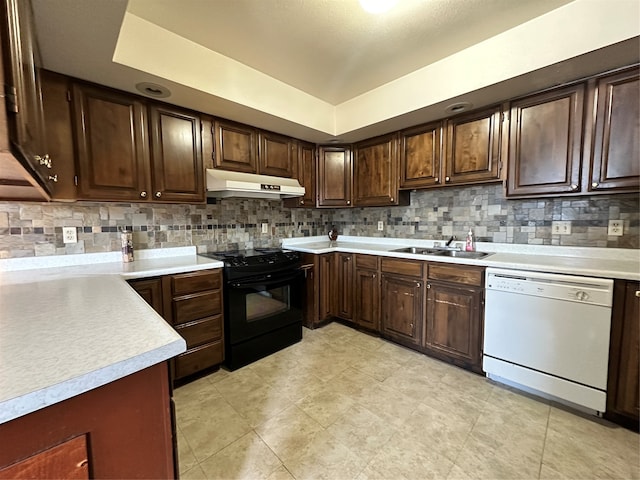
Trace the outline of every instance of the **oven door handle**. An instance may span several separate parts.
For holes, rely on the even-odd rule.
[[[274,276],[270,275],[265,275],[261,277],[256,281],[256,278],[251,278],[246,281],[241,281],[231,282],[230,286],[234,288],[250,288],[258,286],[271,285],[273,284],[287,282],[293,280],[302,275],[303,271],[301,269],[297,269],[293,274],[281,276],[277,275]]]

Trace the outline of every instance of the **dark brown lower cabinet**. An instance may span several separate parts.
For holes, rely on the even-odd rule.
[[[472,266],[433,263],[428,265],[427,304],[427,313],[424,346],[427,353],[477,373],[482,373],[482,351],[484,310],[482,306],[483,300],[484,268]]]
[[[0,437],[4,440],[0,449],[0,478],[76,479],[85,478],[149,478],[164,479],[175,478],[173,439],[175,433],[171,415],[171,392],[167,363],[163,362],[105,385],[0,425]]]
[[[379,331],[380,305],[380,285],[379,258],[375,256],[359,254],[355,256],[355,289],[354,322],[359,326],[376,332]]]
[[[607,406],[606,417],[624,425],[638,430],[640,417],[640,314],[640,283],[633,281],[616,280],[614,286],[612,322],[608,382]]]
[[[335,277],[335,257],[333,253],[319,255],[319,306],[319,323],[323,323],[332,319],[335,313],[335,288],[337,284]]]
[[[344,320],[353,321],[353,290],[354,254],[348,253],[337,253],[335,259],[335,264],[337,271],[337,286],[338,284],[336,299],[336,316]]]
[[[383,273],[381,281],[381,312],[382,310],[380,332],[386,338],[412,348],[419,348],[422,342],[424,285],[421,280],[405,276]]]
[[[172,376],[176,381],[221,364],[224,360],[222,278],[222,273],[219,268],[186,273],[129,281],[130,285],[184,338],[187,344],[187,351],[173,359]]]

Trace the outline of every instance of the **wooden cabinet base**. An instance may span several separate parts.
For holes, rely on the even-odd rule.
[[[166,363],[161,363],[85,393],[0,425],[0,436],[3,440],[0,452],[0,477],[16,476],[16,470],[3,470],[7,468],[18,468],[20,464],[31,467],[34,462],[44,467],[37,469],[37,478],[72,478],[57,467],[74,460],[80,451],[68,442],[78,437],[87,439],[87,456],[78,461],[88,461],[88,476],[92,478],[176,478],[176,469],[174,464],[173,433],[168,369]],[[60,446],[62,454],[51,447]],[[55,461],[48,460],[55,454]],[[47,465],[54,467],[47,470]]]

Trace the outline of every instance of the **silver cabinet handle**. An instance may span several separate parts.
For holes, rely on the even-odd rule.
[[[440,183],[440,181],[439,177],[435,177],[435,183]]]
[[[450,177],[448,176],[445,177],[445,182],[450,182]]]
[[[49,155],[45,154],[44,156],[35,155],[34,158],[41,166],[45,166],[49,169],[53,168],[52,167],[52,161]]]
[[[158,190],[155,194],[156,199],[157,198],[160,198],[162,195],[163,194],[159,191]]]
[[[58,175],[56,174],[54,175],[49,175],[47,179],[55,183],[58,181]]]
[[[351,203],[350,199],[349,201],[348,199],[346,202],[347,205],[350,205]]]
[[[578,185],[574,184],[573,183],[570,187],[570,188],[572,191],[576,191],[578,189]]]
[[[393,196],[392,198],[391,196],[390,201],[393,202],[394,200]]]
[[[594,181],[591,185],[594,189],[599,187],[599,183],[595,182]]]
[[[142,191],[140,194],[141,199],[142,198],[146,198],[147,197],[147,193],[146,191]]]
[[[640,298],[640,291],[636,291],[635,294],[636,297]]]
[[[421,287],[421,283],[420,282],[416,282],[416,286],[419,287]]]
[[[300,203],[300,205],[304,205],[304,200],[301,200]]]

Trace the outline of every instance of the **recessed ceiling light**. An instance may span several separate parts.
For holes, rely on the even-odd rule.
[[[360,3],[363,9],[368,12],[374,14],[378,14],[383,13],[391,9],[397,2],[397,0],[360,0]]]
[[[136,89],[145,95],[157,98],[164,98],[168,97],[172,94],[169,89],[161,85],[149,82],[141,82],[136,85]]]
[[[445,112],[455,114],[463,112],[469,110],[473,106],[471,103],[467,102],[458,102],[448,106],[445,108]]]

